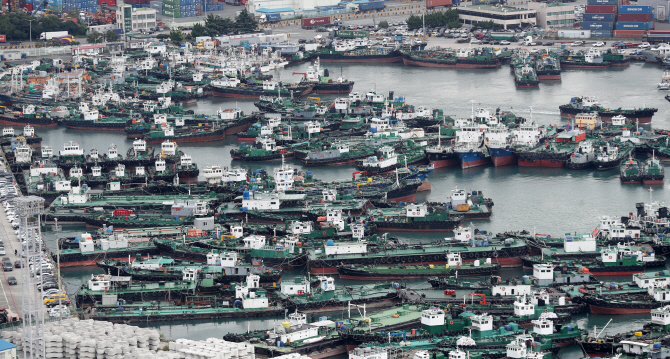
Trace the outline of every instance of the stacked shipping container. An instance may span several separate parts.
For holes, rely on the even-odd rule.
[[[163,0],[163,15],[177,18],[178,17],[191,17],[203,15],[203,12],[212,11],[219,11],[223,10],[223,0]]]
[[[67,12],[71,10],[77,10],[83,12],[97,12],[98,0],[62,0],[63,12]],[[50,3],[51,5],[51,0]]]
[[[654,17],[651,6],[621,5],[617,17],[617,21],[615,28],[614,37],[621,38],[627,38],[642,39],[646,33],[646,30],[654,29]]]
[[[587,0],[587,4],[585,8],[585,13],[583,16],[582,29],[591,30],[591,37],[602,37],[606,38],[611,37],[617,12],[618,0]]]

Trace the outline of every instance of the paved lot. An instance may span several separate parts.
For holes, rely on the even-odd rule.
[[[22,301],[21,274],[22,268],[15,268],[11,271],[2,271],[2,275],[0,278],[0,308],[10,308],[12,311],[20,316],[22,315]],[[15,261],[20,259],[20,252],[21,248],[20,243],[8,220],[3,206],[0,211],[0,237],[5,244],[6,255],[0,257],[9,257],[13,264]],[[8,286],[7,279],[10,275],[17,279],[17,285]],[[0,163],[0,169],[10,172],[6,168],[4,163]],[[15,250],[17,251],[18,255],[15,255]]]

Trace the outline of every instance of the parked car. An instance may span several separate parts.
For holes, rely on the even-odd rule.
[[[15,268],[22,268],[22,261],[20,260],[16,260],[14,264]]]
[[[502,40],[501,42],[500,40],[500,45],[510,45],[511,43],[511,42],[506,40]]]
[[[8,286],[9,285],[17,285],[18,283],[15,277],[14,276],[11,276],[7,277]]]
[[[582,41],[573,41],[575,42],[571,43],[571,46],[581,46],[585,43]]]
[[[596,47],[601,47],[605,46],[605,43],[600,41],[595,43],[591,46]]]

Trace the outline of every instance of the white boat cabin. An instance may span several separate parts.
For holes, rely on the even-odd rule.
[[[564,248],[565,252],[571,253],[580,252],[596,252],[596,241],[594,237],[590,234],[584,234],[580,235],[568,233],[566,233],[564,240]]]
[[[425,217],[427,213],[427,205],[424,203],[412,203],[405,206],[406,213],[406,217]]]

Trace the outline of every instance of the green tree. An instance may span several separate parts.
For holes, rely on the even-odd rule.
[[[192,30],[191,32],[191,36],[194,37],[206,36],[206,27],[198,23],[194,25]]]
[[[387,29],[389,26],[388,22],[385,20],[379,22],[378,27],[381,29]]]
[[[70,18],[74,18],[79,19],[80,13],[78,10],[70,10],[69,12],[68,10],[68,15]]]
[[[460,21],[456,20],[455,21],[451,21],[447,23],[447,27],[451,29],[460,28],[462,27],[462,23]]]
[[[171,35],[165,34],[159,34],[155,37],[159,40],[167,40],[170,36]]]
[[[104,42],[105,37],[102,33],[95,31],[93,31],[87,35],[87,42],[90,43],[100,43]]]
[[[114,42],[119,41],[120,37],[118,34],[112,31],[107,31],[104,36],[106,41],[109,42]]]
[[[170,35],[169,36],[171,41],[176,44],[184,41],[184,36],[183,32],[179,29],[174,29],[170,31]]]
[[[235,30],[240,33],[247,33],[256,31],[258,27],[258,23],[248,11],[244,8],[236,18],[235,21]]]
[[[408,28],[408,30],[413,30],[421,28],[423,25],[423,21],[421,17],[416,15],[411,15],[406,21]]]

